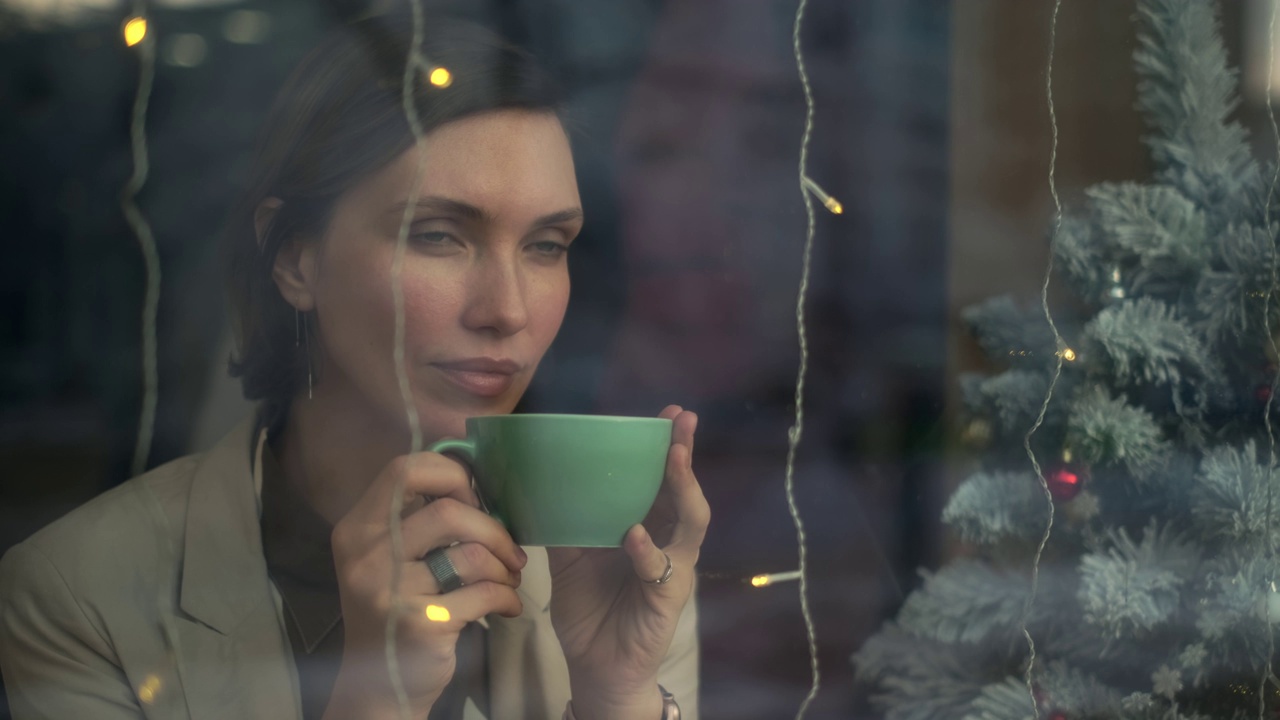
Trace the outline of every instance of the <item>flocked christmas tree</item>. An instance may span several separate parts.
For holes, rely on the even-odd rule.
[[[1017,720],[1028,717],[1149,719],[1275,717],[1280,711],[1280,686],[1270,668],[1280,624],[1280,473],[1271,434],[1280,434],[1280,397],[1274,401],[1280,292],[1276,241],[1280,210],[1273,200],[1274,163],[1254,161],[1243,128],[1231,118],[1238,102],[1235,71],[1229,69],[1214,5],[1206,0],[1140,0],[1137,15],[1139,104],[1150,129],[1146,140],[1158,172],[1150,183],[1106,183],[1089,188],[1082,206],[1068,209],[1054,238],[1057,277],[1078,295],[1085,312],[1054,314],[1062,340],[1058,342],[1038,306],[1025,308],[1004,297],[968,309],[964,316],[985,352],[1006,366],[1000,375],[962,379],[970,435],[988,438],[981,469],[960,485],[945,507],[942,520],[975,551],[930,574],[891,621],[854,656],[860,679],[874,687],[873,699],[890,720],[954,719]],[[1042,466],[1051,502],[1023,447],[1061,358],[1061,374],[1031,446]],[[1042,559],[1035,601],[1027,608],[1033,561],[1053,505],[1055,523]],[[1021,628],[1023,620],[1036,645],[1029,690],[1024,677],[1031,656]]]

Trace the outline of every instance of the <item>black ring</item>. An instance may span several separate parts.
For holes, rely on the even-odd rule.
[[[428,568],[440,587],[441,594],[446,593],[463,587],[464,583],[459,576],[453,563],[446,553],[446,548],[441,547],[431,551],[422,559]]]

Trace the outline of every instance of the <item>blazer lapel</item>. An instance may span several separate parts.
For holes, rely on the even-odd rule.
[[[230,433],[202,458],[191,485],[184,540],[180,608],[197,622],[180,619],[178,653],[191,718],[298,718],[300,712],[290,648],[277,612],[261,544],[257,490],[263,434],[253,437],[257,424],[251,417]]]

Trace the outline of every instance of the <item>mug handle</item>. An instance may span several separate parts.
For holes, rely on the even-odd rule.
[[[465,462],[471,472],[471,486],[480,503],[480,509],[496,519],[510,532],[510,528],[505,519],[491,508],[491,503],[487,501],[475,479],[474,465],[476,454],[476,444],[471,438],[458,439],[446,438],[431,445],[426,451],[436,453],[452,453]]]

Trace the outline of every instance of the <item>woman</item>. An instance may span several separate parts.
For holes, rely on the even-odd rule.
[[[347,28],[307,57],[287,84],[267,123],[248,194],[230,237],[230,284],[240,352],[232,368],[262,411],[209,452],[164,465],[97,498],[11,550],[0,564],[0,663],[16,718],[397,718],[470,718],[565,717],[655,720],[696,714],[697,661],[692,575],[710,513],[690,466],[696,416],[672,405],[661,412],[674,428],[662,492],[645,524],[630,529],[620,550],[519,548],[502,526],[481,511],[463,465],[433,453],[406,454],[411,438],[394,361],[393,256],[406,207],[411,221],[403,263],[404,367],[425,440],[465,434],[465,417],[512,412],[561,325],[569,294],[566,252],[583,223],[570,148],[550,86],[525,55],[470,26],[433,22],[421,48],[430,66],[415,83],[414,98],[426,136],[415,145],[398,94],[408,42],[399,23],[373,18]],[[394,655],[386,643],[393,571],[389,507],[400,487],[406,499]],[[421,150],[426,172],[417,194],[410,197]],[[428,620],[426,605],[446,608],[448,621]]]

